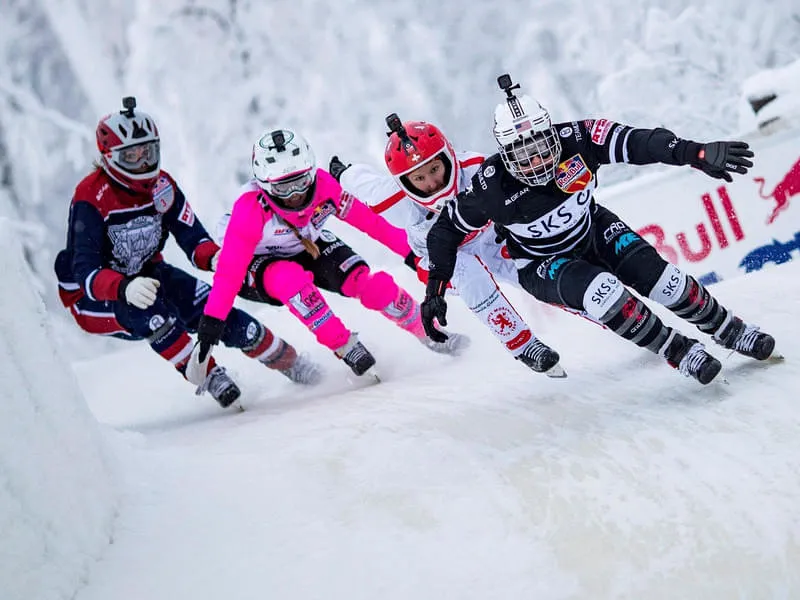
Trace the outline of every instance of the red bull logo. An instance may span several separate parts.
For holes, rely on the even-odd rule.
[[[557,168],[555,177],[557,186],[563,191],[567,193],[574,193],[583,190],[590,182],[592,178],[592,173],[588,168],[579,153],[559,164]]]
[[[769,224],[773,223],[779,214],[788,208],[792,196],[800,194],[800,158],[798,158],[781,180],[768,195],[764,193],[765,178],[759,177],[754,178],[754,181],[759,184],[759,194],[763,199],[772,200],[775,202],[771,213],[767,219],[766,223]]]

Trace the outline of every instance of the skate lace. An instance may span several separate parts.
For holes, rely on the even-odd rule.
[[[526,346],[522,353],[524,356],[537,363],[538,363],[545,354],[550,351],[550,348],[542,342],[538,340],[534,340]]]
[[[752,352],[755,343],[759,336],[760,331],[758,326],[747,325],[742,333],[738,337],[734,343],[733,349],[740,352]]]
[[[346,362],[356,364],[360,360],[365,357],[369,354],[365,347],[360,342],[356,342],[356,344],[345,354],[343,358]]]
[[[232,385],[233,381],[227,375],[223,366],[216,365],[209,373],[202,385],[198,387],[197,393],[201,394],[207,390],[214,398],[216,398]]]
[[[679,372],[686,376],[694,376],[709,357],[705,350],[704,344],[696,341],[681,360],[678,367]]]

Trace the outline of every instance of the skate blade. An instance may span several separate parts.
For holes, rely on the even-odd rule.
[[[785,360],[785,356],[780,352],[776,350],[773,350],[772,354],[763,362],[781,362]]]
[[[347,376],[346,379],[349,384],[357,388],[370,386],[381,382],[380,374],[372,367],[365,371],[362,375],[358,376],[352,373]]]
[[[552,378],[567,378],[567,374],[565,370],[561,367],[559,363],[557,363],[547,371],[545,373],[546,376]]]
[[[380,375],[374,367],[369,368],[366,372],[360,377],[370,379],[375,383],[380,383],[381,381]]]

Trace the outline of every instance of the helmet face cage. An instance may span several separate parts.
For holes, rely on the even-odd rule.
[[[158,130],[154,120],[146,113],[138,111],[132,114],[122,113],[112,113],[101,118],[96,129],[96,141],[103,169],[114,180],[135,192],[148,193],[160,174],[160,140]]]
[[[314,153],[306,140],[301,136],[290,130],[282,129],[264,133],[253,146],[251,165],[256,182],[266,193],[272,204],[277,208],[290,211],[300,211],[307,207],[313,199],[312,188],[316,178],[316,166]],[[303,194],[302,198],[291,198]]]
[[[518,98],[511,98],[498,105],[495,111],[495,122],[494,133],[504,165],[513,176],[527,185],[545,185],[554,178],[562,148],[560,140],[552,125],[548,112],[530,97],[524,95]]]
[[[408,141],[402,140],[396,131],[389,138],[385,151],[385,160],[387,167],[400,187],[411,200],[438,214],[447,202],[455,196],[458,176],[458,164],[454,149],[447,139],[438,128],[431,124],[419,121],[410,121],[403,124],[408,136]],[[439,190],[432,192],[425,192],[415,187],[407,175],[435,159],[441,159],[445,169],[444,186]]]

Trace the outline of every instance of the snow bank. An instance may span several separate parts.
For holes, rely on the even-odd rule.
[[[58,600],[71,598],[84,583],[89,568],[109,542],[115,507],[110,456],[96,422],[89,411],[67,360],[56,351],[43,302],[35,288],[18,238],[10,221],[0,219],[0,271],[3,275],[3,291],[0,298],[0,467],[0,595],[5,600]]]

